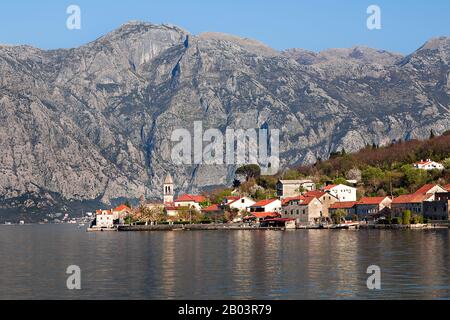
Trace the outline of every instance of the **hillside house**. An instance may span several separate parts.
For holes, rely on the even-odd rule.
[[[309,191],[315,190],[315,183],[311,180],[279,180],[276,186],[277,190],[277,196],[281,199],[298,196],[300,195],[302,190],[306,192]]]

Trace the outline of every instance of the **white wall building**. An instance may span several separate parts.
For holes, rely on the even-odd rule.
[[[427,159],[426,161],[423,160],[419,162],[414,164],[414,166],[416,169],[427,170],[427,171],[434,170],[444,170],[444,165],[441,164],[433,161],[431,159]]]
[[[112,211],[110,210],[98,210],[96,213],[96,226],[99,228],[113,228],[114,226],[114,215]]]
[[[188,208],[192,208],[201,211],[201,203],[205,202],[207,200],[206,198],[202,196],[185,194],[176,199],[174,203],[177,208],[181,207]]]
[[[249,208],[255,204],[256,202],[250,198],[245,196],[243,197],[235,197],[237,198],[231,201],[227,201],[229,202],[223,204],[227,206],[231,209],[235,209],[241,211],[239,212],[245,211],[249,211]]]
[[[344,202],[355,201],[357,200],[356,190],[358,190],[356,188],[340,184],[341,185],[331,185],[324,187],[324,191],[329,193],[339,199],[340,202]]]
[[[249,207],[250,211],[250,212],[254,213],[271,212],[280,212],[282,204],[280,200],[276,199],[270,199],[266,200],[263,200],[256,203]]]

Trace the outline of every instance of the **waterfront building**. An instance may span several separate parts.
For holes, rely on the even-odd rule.
[[[99,228],[113,228],[114,226],[114,215],[112,210],[97,210],[96,213],[96,227]]]
[[[414,168],[422,170],[430,171],[431,170],[444,170],[444,166],[442,164],[435,162],[430,159],[426,159],[428,160],[421,160],[421,161],[414,164]]]
[[[428,218],[429,220],[436,221],[450,221],[450,192],[446,192],[444,193],[436,193],[434,201],[428,201],[423,203],[423,212],[424,218]]]
[[[396,198],[394,198],[391,204],[392,217],[402,217],[404,211],[410,210],[413,214],[422,215],[423,213],[423,203],[429,201],[434,201],[434,194],[420,193],[416,193],[414,194],[410,194],[402,195]]]
[[[265,220],[270,219],[278,218],[280,217],[280,213],[278,212],[253,212],[246,216],[243,220],[247,222],[252,221],[258,223],[260,223]]]
[[[305,225],[319,223],[323,216],[323,210],[322,203],[315,197],[308,197],[301,196],[289,198],[285,200],[282,209],[282,218],[288,218],[295,219],[297,225]]]
[[[277,195],[280,199],[284,199],[289,197],[293,197],[301,195],[302,191],[306,191],[304,192],[315,190],[315,183],[311,180],[279,180],[276,186],[277,190]]]
[[[340,201],[339,200],[336,196],[335,196],[330,193],[318,190],[314,190],[316,191],[310,191],[304,194],[305,197],[314,197],[318,199],[322,204],[322,211],[323,217],[330,217],[329,211],[329,207],[333,204]]]
[[[329,211],[330,217],[335,214],[338,210],[342,210],[346,213],[346,217],[349,218],[353,218],[356,214],[356,207],[357,201],[347,201],[343,202],[337,202],[333,204],[329,207]]]
[[[118,220],[119,224],[124,224],[124,221],[126,217],[132,214],[132,209],[125,205],[121,205],[113,209],[112,210],[114,222]]]
[[[282,203],[279,199],[266,199],[268,200],[264,200],[257,202],[249,207],[249,211],[252,213],[275,212],[280,212]]]
[[[323,187],[323,191],[328,193],[334,196],[339,199],[339,201],[343,202],[347,202],[356,201],[357,199],[356,192],[356,188],[341,184],[337,185],[330,185]]]
[[[359,220],[369,219],[373,219],[381,216],[382,215],[386,216],[390,216],[390,211],[392,200],[390,197],[365,197],[361,199],[356,203],[356,214]]]

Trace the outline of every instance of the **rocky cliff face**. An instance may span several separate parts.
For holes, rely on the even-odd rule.
[[[159,197],[165,173],[171,172],[177,184],[177,191],[190,191],[230,183],[235,168],[228,166],[174,166],[171,160],[171,134],[174,129],[181,128],[192,130],[194,121],[203,121],[203,128],[259,128],[264,125],[281,130],[280,144],[281,158],[283,166],[312,162],[342,148],[354,152],[369,143],[386,144],[395,139],[424,138],[433,130],[440,133],[450,128],[450,38],[439,38],[431,40],[407,58],[397,54],[360,47],[315,53],[296,49],[278,52],[256,41],[221,34],[211,33],[194,36],[174,26],[131,22],[89,44],[76,49],[45,51],[25,46],[14,47],[0,46],[0,198],[3,208],[17,208],[54,210],[63,202],[95,201],[109,203],[121,198]]]

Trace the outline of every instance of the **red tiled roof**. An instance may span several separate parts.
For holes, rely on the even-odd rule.
[[[422,194],[414,193],[416,194],[411,194],[401,195],[393,200],[392,204],[416,203],[420,203],[424,201],[433,196],[434,195],[428,194]]]
[[[262,213],[252,213],[251,215],[255,217],[260,219],[269,218],[276,218],[280,216],[280,214],[275,212],[266,212]]]
[[[329,186],[325,186],[323,189],[323,190],[328,191],[337,186],[338,185],[327,185]]]
[[[358,202],[354,201],[349,201],[351,202],[337,202],[331,205],[330,208],[331,209],[349,209],[354,207]]]
[[[308,197],[301,196],[297,197],[289,198],[284,199],[288,201],[282,203],[284,204],[281,205],[285,205],[289,203],[287,202],[294,201],[299,201],[299,205],[306,205],[310,204],[310,202],[318,198],[314,197]]]
[[[106,212],[107,215],[111,215],[113,214],[112,210],[97,210],[96,213],[96,215],[102,215],[104,211],[105,212]]]
[[[443,188],[449,192],[450,192],[450,184],[448,184],[443,187]]]
[[[303,200],[306,198],[303,196],[298,196],[296,197],[289,197],[282,200],[282,204],[283,206],[287,204],[289,202],[295,200]]]
[[[437,185],[431,184],[427,184],[423,186],[414,193],[415,194],[425,194],[430,191],[430,190],[436,186]]]
[[[358,203],[358,204],[367,205],[377,205],[384,201],[387,197],[364,197],[363,199],[362,197]]]
[[[204,196],[194,195],[185,194],[176,199],[175,202],[194,202],[198,203],[205,202],[206,200],[206,198]]]
[[[214,204],[204,209],[202,209],[202,211],[207,212],[212,212],[219,211],[223,210],[218,206],[220,205]]]
[[[433,162],[431,161],[422,161],[415,163],[418,165],[425,165],[430,164]]]
[[[117,207],[112,211],[114,211],[119,212],[124,211],[126,210],[131,211],[131,207],[130,209],[129,207],[125,205],[121,205]]]
[[[266,199],[268,200],[263,200],[258,202],[251,206],[252,207],[263,207],[279,199]]]
[[[314,190],[316,191],[310,191],[306,193],[305,192],[305,196],[310,197],[314,197],[318,198],[318,199],[324,195],[328,194],[327,193],[319,190]]]

